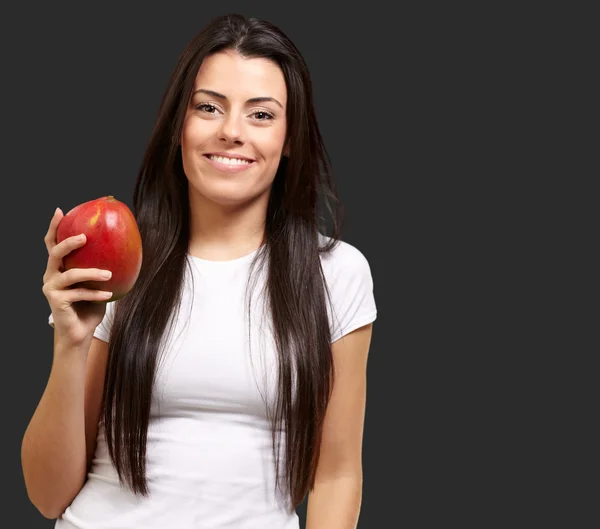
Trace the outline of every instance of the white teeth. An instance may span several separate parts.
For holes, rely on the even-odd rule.
[[[239,165],[252,163],[250,161],[246,160],[232,158],[228,158],[220,156],[209,155],[208,157],[211,159],[223,164],[232,165]]]

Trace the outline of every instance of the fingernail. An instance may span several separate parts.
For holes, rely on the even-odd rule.
[[[104,271],[101,273],[101,277],[107,279],[111,277],[112,276],[112,272],[110,271]]]

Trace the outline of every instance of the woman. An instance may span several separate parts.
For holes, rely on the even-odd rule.
[[[48,384],[25,434],[22,449],[22,464],[29,498],[44,516],[57,519],[56,528],[253,528],[286,529],[299,527],[295,509],[308,494],[307,529],[356,527],[362,492],[361,458],[367,357],[376,310],[369,263],[358,249],[340,240],[338,201],[313,106],[310,77],[300,52],[279,29],[264,21],[231,14],[214,20],[192,40],[180,57],[164,95],[134,191],[134,212],[142,235],[144,256],[140,275],[130,294],[107,304],[110,293],[77,288],[78,281],[102,279],[102,269],[63,270],[62,258],[86,242],[73,237],[56,244],[56,230],[63,213],[57,208],[45,238],[49,254],[43,289],[51,308],[50,322],[54,327],[54,360]],[[332,235],[324,236],[318,208],[321,198],[332,214]]]

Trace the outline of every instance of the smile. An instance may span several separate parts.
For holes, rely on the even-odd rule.
[[[228,172],[237,172],[245,170],[254,165],[254,161],[245,159],[233,158],[208,154],[204,156],[212,166],[221,171]]]

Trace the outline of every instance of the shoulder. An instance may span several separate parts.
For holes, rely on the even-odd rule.
[[[321,254],[321,263],[328,292],[330,296],[328,310],[332,338],[332,342],[358,328],[374,321],[377,314],[377,309],[374,294],[374,285],[370,265],[365,255],[356,247],[344,241],[337,241],[335,245],[330,252]],[[331,240],[328,237],[321,235],[321,247]]]
[[[329,284],[335,282],[341,278],[348,278],[350,277],[361,278],[368,282],[372,280],[370,263],[364,253],[355,246],[342,240],[338,240],[330,252],[321,254],[321,262],[326,280]],[[320,246],[322,247],[332,239],[324,235],[320,234]]]
[[[105,315],[103,319],[94,332],[94,336],[106,342],[109,342],[110,334],[114,319],[114,314],[117,302],[119,301],[118,300],[107,303]]]

